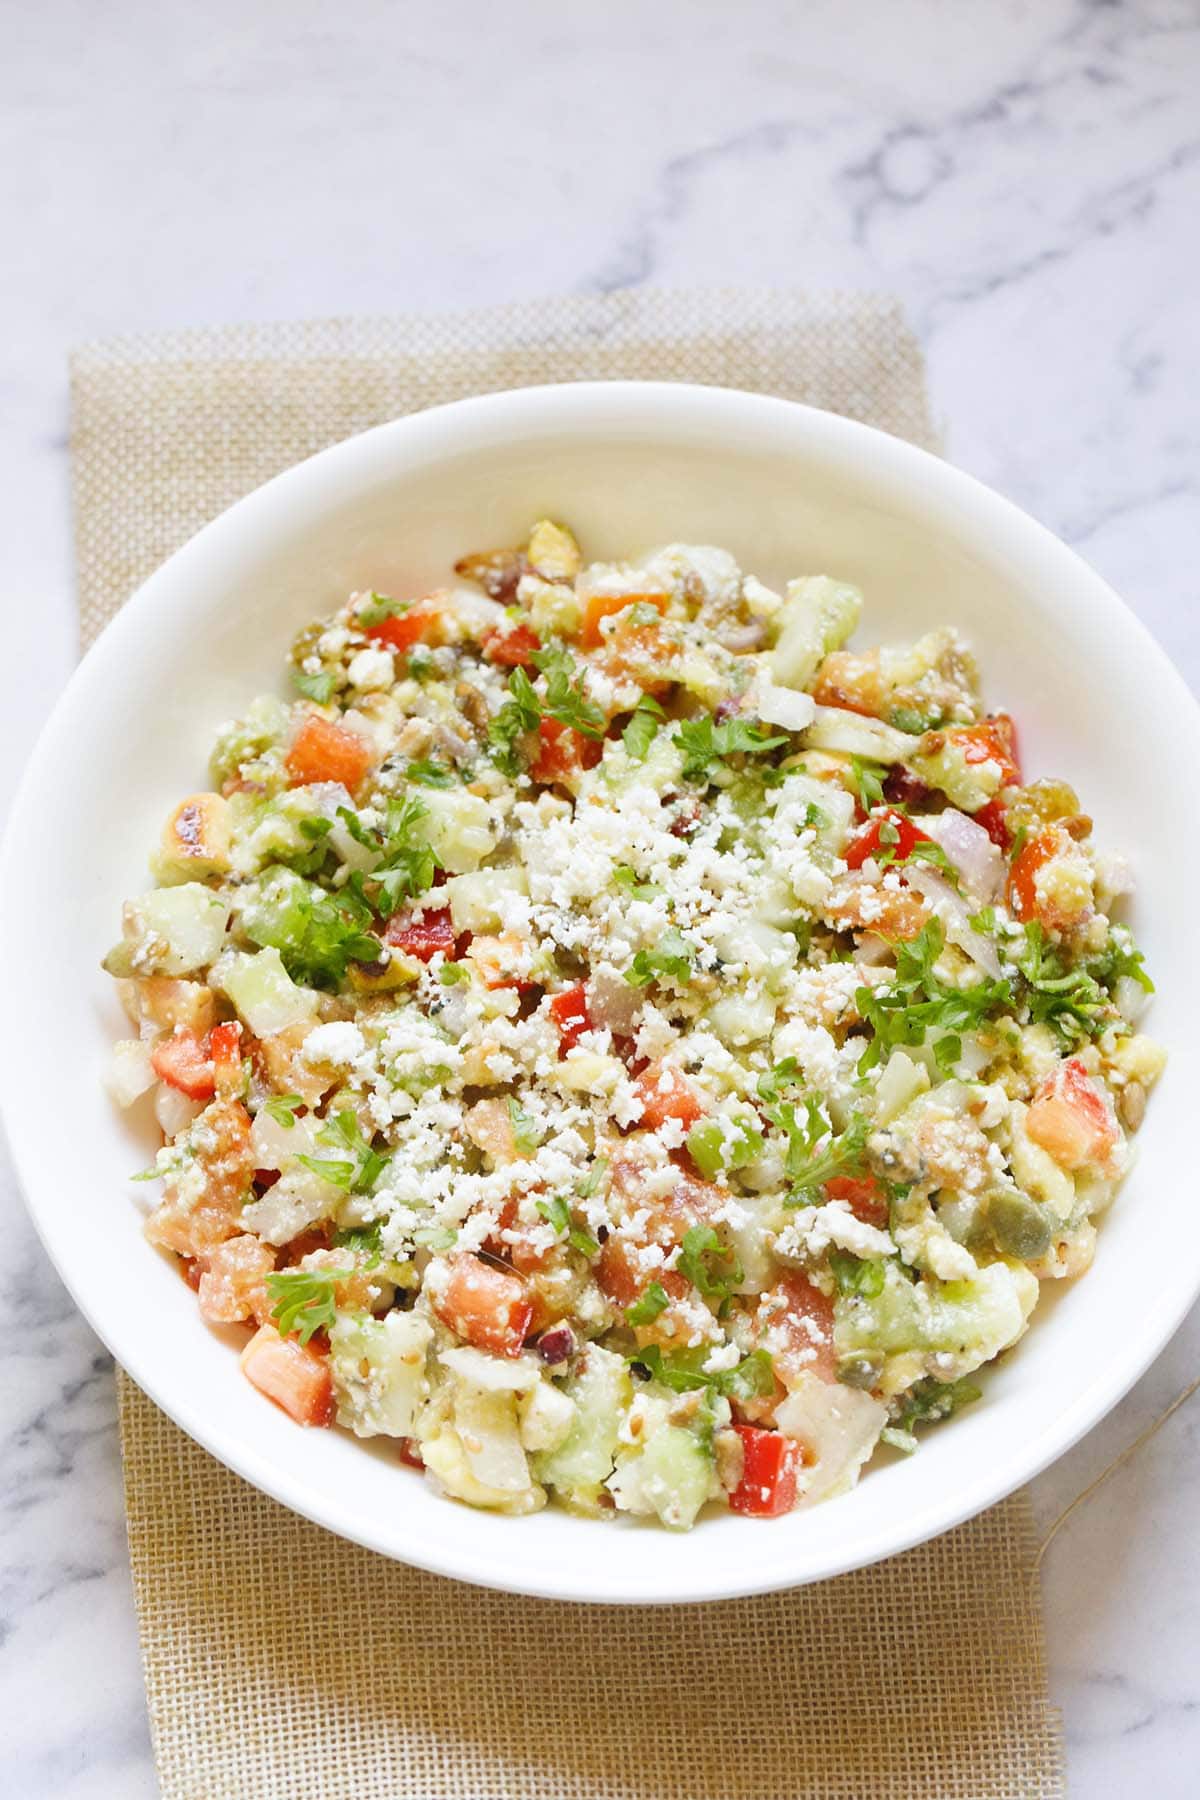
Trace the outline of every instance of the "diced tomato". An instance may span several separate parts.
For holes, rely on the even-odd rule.
[[[543,716],[538,723],[538,749],[530,768],[530,775],[534,781],[544,784],[560,783],[569,786],[577,779],[583,770],[595,766],[602,753],[602,743],[553,718]]]
[[[802,1273],[790,1271],[760,1299],[757,1317],[758,1331],[769,1333],[774,1343],[772,1353],[776,1369],[785,1382],[807,1369],[828,1382],[836,1379],[837,1357],[834,1345],[834,1317],[832,1301]]]
[[[690,1128],[703,1115],[705,1108],[695,1088],[679,1070],[669,1063],[653,1063],[635,1079],[634,1086],[642,1104],[641,1123],[652,1131],[670,1119],[677,1120],[685,1129]]]
[[[1051,860],[1069,850],[1072,841],[1062,827],[1051,825],[1027,841],[1016,857],[1009,872],[1007,884],[1008,897],[1015,913],[1023,922],[1038,919],[1052,929],[1060,923],[1054,912],[1039,901],[1036,878],[1040,870]]]
[[[533,653],[541,648],[541,639],[529,624],[519,623],[509,629],[498,629],[487,634],[482,641],[482,648],[485,659],[498,666],[512,668],[521,667],[527,669],[532,666]]]
[[[1001,767],[1003,787],[1021,783],[1021,774],[1015,726],[1011,716],[1005,713],[997,713],[974,725],[950,730],[946,734],[947,738],[962,748],[965,761],[970,765],[992,760]]]
[[[1002,801],[997,797],[987,803],[972,815],[976,823],[984,829],[995,844],[1002,850],[1007,851],[1009,840],[1009,834],[1006,821],[1006,809]]]
[[[796,1442],[777,1432],[737,1423],[734,1427],[741,1439],[744,1456],[743,1474],[739,1485],[729,1496],[730,1509],[746,1516],[776,1517],[792,1510],[796,1502],[798,1466],[801,1460]]]
[[[328,1357],[320,1353],[313,1344],[303,1345],[295,1338],[282,1338],[271,1324],[263,1324],[243,1350],[240,1361],[242,1371],[250,1382],[298,1423],[307,1426],[328,1426],[332,1424],[335,1410],[333,1384]]]
[[[415,605],[400,613],[389,616],[367,630],[367,635],[372,639],[397,651],[408,651],[416,644],[425,641],[432,636],[440,621],[439,614],[435,608]]]
[[[410,911],[394,915],[387,923],[384,933],[385,941],[418,960],[427,963],[440,951],[447,960],[455,959],[456,941],[449,908],[443,908],[435,911],[425,911],[418,915]]]
[[[928,836],[905,815],[893,810],[872,816],[864,827],[846,847],[843,857],[851,870],[859,870],[867,859],[879,853],[894,862],[903,862],[910,854],[917,843],[931,841]],[[882,837],[885,826],[889,828],[886,839]]]
[[[588,1009],[586,988],[581,984],[554,995],[550,998],[548,1006],[549,1014],[559,1033],[560,1053],[564,1055],[575,1045],[582,1034],[592,1028],[592,1021]]]
[[[171,1036],[160,1039],[151,1052],[152,1067],[158,1077],[190,1098],[198,1100],[210,1098],[215,1092],[214,1068],[204,1044],[188,1029],[178,1029]]]
[[[434,1302],[434,1311],[457,1335],[478,1348],[507,1357],[518,1357],[531,1327],[534,1310],[523,1281],[514,1274],[498,1269],[469,1252],[454,1258],[448,1283]]]
[[[889,1208],[878,1181],[872,1174],[865,1177],[834,1176],[824,1183],[824,1192],[826,1200],[842,1200],[860,1221],[881,1228],[887,1227],[889,1217]]]
[[[397,1448],[400,1461],[413,1468],[420,1470],[425,1468],[418,1441],[409,1437],[397,1439]]]
[[[244,1080],[241,1051],[242,1026],[236,1022],[227,1022],[214,1027],[210,1033],[208,1042],[213,1064],[216,1091],[224,1098],[237,1098],[243,1090]]]
[[[1042,1083],[1028,1109],[1024,1126],[1029,1136],[1064,1169],[1072,1172],[1088,1164],[1106,1164],[1118,1140],[1118,1128],[1102,1092],[1088,1075],[1081,1060],[1074,1056],[1063,1061]]]
[[[235,1323],[253,1316],[262,1323],[269,1319],[270,1300],[265,1280],[275,1267],[275,1252],[252,1234],[241,1234],[215,1247],[209,1254],[198,1284],[199,1305],[202,1316],[210,1323]]]
[[[632,594],[593,594],[588,600],[581,628],[581,643],[586,650],[599,647],[603,641],[601,621],[634,605],[641,604],[652,606],[661,613],[665,611],[669,603],[669,596],[661,593],[636,593]]]
[[[361,784],[371,764],[371,753],[365,741],[355,733],[314,713],[304,719],[284,759],[292,786],[320,782],[341,782],[352,795]]]

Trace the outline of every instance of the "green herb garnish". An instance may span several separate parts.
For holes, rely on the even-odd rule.
[[[273,1096],[266,1101],[261,1110],[267,1113],[270,1118],[284,1129],[294,1128],[296,1111],[305,1104],[301,1096],[294,1094],[280,1096]]]
[[[669,1306],[669,1297],[660,1283],[655,1281],[648,1286],[637,1300],[624,1311],[626,1320],[632,1327],[652,1323]]]
[[[665,716],[663,708],[652,696],[643,694],[622,732],[622,742],[631,759],[640,763],[644,760]]]
[[[328,705],[337,687],[337,676],[331,672],[323,672],[308,674],[298,671],[293,671],[293,684],[299,693],[321,705]]]
[[[590,1235],[573,1225],[570,1209],[567,1202],[560,1196],[536,1201],[537,1209],[560,1237],[564,1237],[573,1248],[586,1257],[592,1257],[598,1253],[599,1245]]]
[[[718,724],[710,717],[680,722],[673,738],[684,754],[683,775],[686,780],[708,783],[728,758],[736,754],[763,754],[788,742],[787,734],[770,734],[760,724],[737,718]]]
[[[271,1314],[282,1337],[296,1335],[304,1346],[317,1331],[331,1329],[336,1317],[335,1283],[354,1272],[348,1268],[311,1270],[291,1269],[266,1276],[266,1284],[273,1301]]]
[[[676,930],[672,928],[663,933],[656,948],[639,950],[634,956],[631,967],[625,974],[626,981],[634,987],[645,987],[659,980],[669,980],[679,983],[687,983],[693,972],[693,946]]]

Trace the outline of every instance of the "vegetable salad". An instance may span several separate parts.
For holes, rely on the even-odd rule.
[[[824,575],[769,589],[719,548],[672,545],[636,563],[586,565],[569,530],[541,520],[521,548],[464,556],[449,587],[414,598],[360,592],[294,641],[288,698],[266,695],[217,735],[209,789],[181,800],[151,862],[157,885],[125,906],[122,938],[107,960],[134,1030],[115,1050],[110,1086],[122,1105],[150,1098],[164,1136],[147,1236],[178,1258],[207,1321],[246,1326],[245,1378],[299,1423],[385,1437],[446,1496],[515,1514],[557,1502],[595,1516],[625,1512],[686,1529],[708,1503],[767,1518],[847,1490],[880,1444],[911,1454],[923,1429],[979,1397],[974,1375],[1022,1337],[1043,1285],[1085,1272],[1164,1056],[1135,1026],[1152,985],[1115,905],[1130,883],[1124,860],[1096,848],[1076,794],[1063,781],[1023,778],[1012,718],[983,710],[973,655],[951,627],[902,646],[849,649],[861,596]]]

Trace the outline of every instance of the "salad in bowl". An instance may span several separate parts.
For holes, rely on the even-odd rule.
[[[922,1429],[977,1399],[976,1374],[1022,1338],[1044,1286],[1085,1274],[1164,1055],[1137,1027],[1152,984],[1118,907],[1131,879],[1064,782],[1024,775],[1012,716],[984,710],[973,654],[951,624],[903,645],[847,649],[863,610],[856,588],[823,574],[768,588],[718,547],[671,545],[633,563],[587,564],[569,529],[542,519],[522,547],[464,555],[445,588],[415,596],[360,591],[293,641],[286,694],[263,695],[216,735],[209,788],[180,799],[151,862],[157,885],[126,904],[120,940],[107,958],[131,1026],[114,1051],[109,1087],[121,1105],[152,1104],[165,1142],[146,1178],[161,1184],[145,1232],[178,1261],[208,1322],[244,1329],[241,1367],[254,1388],[300,1423],[385,1439],[447,1497],[504,1513],[531,1513],[551,1501],[596,1517],[628,1513],[684,1530],[710,1505],[771,1518],[847,1491],[877,1450],[912,1454]]]

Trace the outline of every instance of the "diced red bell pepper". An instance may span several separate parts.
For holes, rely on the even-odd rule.
[[[1007,884],[1008,898],[1018,918],[1024,921],[1040,919],[1042,923],[1053,929],[1059,920],[1040,903],[1036,882],[1037,875],[1045,864],[1071,848],[1071,839],[1060,826],[1051,825],[1031,838],[1023,845],[1010,868]]]
[[[358,734],[313,713],[303,721],[285,757],[285,762],[292,786],[321,782],[341,782],[352,795],[361,784],[372,762],[370,748]]]
[[[588,601],[581,628],[581,643],[585,649],[594,649],[600,646],[603,640],[601,625],[603,619],[637,604],[650,605],[661,613],[665,611],[669,603],[669,596],[662,593],[633,593],[629,594],[593,594]]]
[[[213,1064],[206,1047],[194,1033],[183,1027],[158,1042],[151,1051],[151,1063],[157,1077],[192,1099],[199,1100],[210,1098],[215,1093],[215,1077]]]
[[[460,1337],[476,1347],[503,1356],[518,1357],[530,1330],[535,1311],[524,1282],[516,1275],[497,1268],[469,1252],[455,1257],[447,1284],[433,1302],[435,1313]]]
[[[889,1208],[876,1177],[869,1175],[865,1177],[834,1176],[824,1183],[825,1199],[843,1201],[860,1221],[881,1228],[886,1227],[889,1219]]]
[[[482,642],[482,648],[485,659],[498,666],[512,668],[531,668],[533,653],[541,648],[541,639],[529,624],[519,623],[508,629],[498,629],[485,636]]]
[[[418,916],[410,912],[394,915],[387,923],[384,934],[386,943],[427,964],[439,951],[448,961],[455,958],[456,940],[449,908],[443,908],[435,911],[426,911]]]
[[[890,810],[872,816],[846,848],[843,856],[850,870],[860,869],[867,860],[880,852],[892,862],[904,862],[918,843],[932,840],[904,814]],[[886,840],[881,835],[886,825],[896,833],[894,839],[889,829]]]
[[[335,1410],[333,1384],[329,1361],[313,1344],[303,1345],[295,1338],[282,1338],[273,1326],[264,1323],[243,1350],[240,1361],[242,1371],[250,1382],[298,1423],[308,1426],[328,1426],[332,1424]]]
[[[1003,851],[1007,851],[1009,843],[1009,834],[1006,821],[1006,809],[1002,801],[997,797],[988,802],[972,815],[976,823],[984,829],[993,842]]]
[[[670,1119],[676,1120],[687,1130],[701,1118],[705,1110],[702,1100],[694,1087],[681,1072],[669,1063],[652,1063],[635,1079],[634,1086],[642,1104],[641,1123],[653,1131]]]
[[[440,622],[439,613],[435,608],[415,605],[400,613],[390,615],[375,625],[367,628],[368,637],[397,651],[407,652],[415,645],[429,639]]]
[[[1002,787],[1021,783],[1021,774],[1015,726],[1011,716],[1004,712],[989,716],[975,725],[953,729],[945,733],[948,739],[962,747],[964,758],[969,765],[992,761],[998,764],[1002,772]]]
[[[801,1460],[797,1444],[780,1433],[750,1425],[734,1424],[743,1445],[744,1463],[742,1478],[738,1486],[729,1496],[730,1509],[748,1517],[777,1517],[792,1510],[796,1501],[798,1468]]]
[[[577,1042],[583,1033],[592,1029],[593,1024],[588,1010],[586,988],[582,984],[560,992],[551,997],[548,1008],[551,1017],[559,1032],[560,1053],[565,1056]]]
[[[570,786],[586,768],[593,767],[599,760],[603,750],[600,742],[553,718],[543,716],[538,723],[538,749],[530,768],[532,780],[544,784],[560,783]]]

